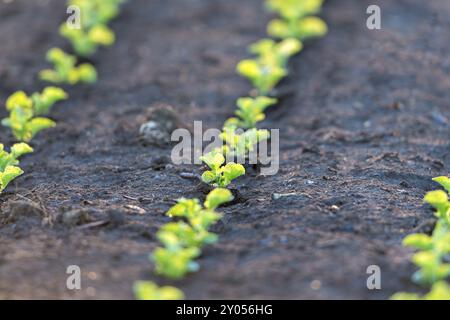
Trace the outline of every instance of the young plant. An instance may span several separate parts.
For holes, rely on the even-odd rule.
[[[115,34],[110,28],[105,25],[97,25],[93,27],[88,30],[82,29],[75,29],[71,28],[65,23],[60,26],[60,34],[71,42],[73,48],[77,55],[85,57],[94,54],[97,50],[99,46],[111,46],[115,41]]]
[[[277,38],[285,39],[292,38],[296,38],[300,40],[305,40],[310,38],[321,37],[325,35],[328,31],[326,23],[321,19],[317,17],[306,17],[301,19],[297,20],[288,21],[279,19],[274,19],[269,23],[267,32],[271,36]]]
[[[255,146],[262,141],[269,139],[270,135],[268,130],[252,128],[245,131],[241,133],[239,129],[236,129],[232,123],[226,123],[222,133],[221,133],[220,137],[224,144],[223,149],[220,151],[224,153],[228,159],[236,157],[240,159],[245,159],[249,157],[250,153],[254,151]]]
[[[286,67],[288,62],[289,58],[300,52],[304,46],[300,40],[293,38],[288,38],[278,42],[278,43],[271,39],[264,39],[257,42],[253,44],[249,47],[249,51],[259,57],[259,60],[264,62],[264,64],[271,65],[275,65],[283,67]]]
[[[214,210],[223,203],[231,201],[233,197],[230,191],[226,189],[216,188],[209,193],[202,207],[198,199],[179,199],[176,204],[166,213],[170,217],[175,217],[184,220],[177,223],[170,223],[163,226],[157,234],[158,238],[164,246],[156,249],[151,257],[155,264],[155,269],[156,273],[172,279],[179,279],[185,276],[186,273],[197,271],[199,267],[198,263],[193,260],[201,254],[201,249],[204,245],[214,243],[217,239],[217,235],[208,232],[208,229],[221,218],[221,215]]]
[[[240,61],[237,67],[237,72],[241,75],[247,78],[258,91],[259,95],[268,95],[279,82],[286,76],[287,76],[288,72],[284,67],[274,64],[270,64],[265,61],[262,61],[258,59],[248,59]]]
[[[243,98],[239,98],[237,101],[238,110],[235,113],[236,117],[229,118],[225,123],[224,127],[233,128],[231,127],[239,128],[248,129],[256,127],[257,123],[265,119],[265,115],[264,113],[265,109],[277,103],[277,99],[261,96],[254,98],[249,97]]]
[[[97,71],[90,63],[84,63],[76,66],[77,60],[75,56],[66,53],[58,48],[50,49],[47,54],[47,60],[53,64],[54,68],[42,70],[39,75],[42,80],[54,83],[65,83],[73,85],[79,83],[86,83],[91,84],[97,82]]]
[[[450,274],[450,264],[443,262],[445,257],[450,253],[450,231],[447,225],[442,221],[439,220],[431,237],[425,234],[412,234],[406,237],[403,242],[404,245],[420,250],[420,251],[413,256],[412,261],[420,268],[413,276],[413,280],[418,283],[427,284],[432,284],[437,281],[447,278]]]
[[[6,107],[9,112],[9,117],[2,120],[2,125],[11,128],[12,131],[15,137],[18,141],[22,141],[29,142],[36,134],[45,129],[50,128],[55,126],[55,123],[50,119],[42,117],[34,117],[35,113],[33,99],[28,97],[23,91],[19,91],[9,97],[6,103]],[[45,109],[45,106],[41,105],[41,111]]]
[[[33,148],[24,143],[13,144],[9,153],[4,150],[4,145],[0,143],[0,192],[2,192],[12,180],[23,174],[23,170],[18,167],[19,162],[18,158],[26,154],[33,152]]]
[[[322,7],[324,0],[266,0],[266,6],[270,11],[278,13],[283,19],[288,20],[297,20],[303,17],[319,13]]]
[[[118,15],[120,11],[120,5],[126,1],[122,0],[69,0],[68,3],[71,6],[75,6],[80,8],[82,18],[81,21],[82,25],[82,29],[88,30],[93,27],[99,25],[105,25],[108,23]]]
[[[182,291],[174,287],[169,286],[159,287],[154,283],[150,281],[137,281],[134,285],[133,289],[135,296],[138,300],[184,300],[184,295]]]
[[[68,97],[67,93],[63,89],[56,87],[46,87],[42,93],[35,93],[30,97],[33,102],[34,115],[46,115],[50,113],[51,109],[54,105],[56,103],[60,101],[66,100]]]
[[[444,281],[440,281],[433,284],[431,291],[422,297],[418,294],[402,292],[394,294],[391,298],[393,300],[450,300],[450,286]]]
[[[245,168],[241,164],[237,164],[233,162],[230,162],[225,165],[223,165],[225,162],[225,158],[223,154],[217,151],[213,151],[200,158],[210,169],[202,174],[202,181],[208,184],[210,184],[216,187],[226,187],[235,179],[245,174]]]

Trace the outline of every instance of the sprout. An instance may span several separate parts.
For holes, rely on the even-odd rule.
[[[264,39],[259,41],[255,43],[250,46],[249,51],[254,54],[259,56],[260,61],[262,61],[266,64],[271,65],[276,65],[282,67],[286,67],[288,62],[289,58],[298,53],[304,48],[302,42],[297,39],[293,38],[288,38],[283,40],[278,43],[271,39]]]
[[[245,168],[241,164],[237,164],[233,162],[230,162],[223,166],[222,166],[225,162],[225,157],[220,152],[213,151],[200,158],[210,169],[202,174],[202,181],[217,187],[226,187],[235,179],[245,174]]]
[[[217,222],[222,216],[214,210],[221,204],[231,201],[233,197],[230,190],[218,188],[213,190],[208,194],[203,207],[198,199],[189,199],[181,198],[177,202],[166,214],[170,217],[174,217],[182,219],[182,221],[172,222],[165,225],[158,231],[157,236],[159,240],[164,246],[156,248],[151,257],[155,264],[155,269],[156,273],[172,279],[178,279],[184,277],[186,273],[198,271],[199,267],[198,263],[193,260],[201,254],[201,249],[204,245],[213,243],[217,241],[217,235],[208,231],[211,225]]]
[[[184,295],[182,291],[174,287],[168,286],[158,287],[155,283],[148,281],[137,281],[134,285],[133,290],[135,295],[138,300],[180,300],[184,299]]]
[[[247,78],[258,91],[260,95],[266,95],[270,93],[273,89],[289,72],[283,67],[278,65],[272,64],[267,63],[266,61],[262,61],[258,59],[247,59],[241,61],[237,66],[237,72],[241,75]]]
[[[37,115],[47,114],[56,102],[66,99],[67,95],[62,89],[54,87],[46,87],[42,93],[35,93],[29,98],[24,91],[19,91],[11,95],[6,102],[6,109],[10,112],[9,117],[2,120],[3,125],[12,129],[13,134],[18,141],[30,141],[36,134],[45,129],[50,128],[55,126],[55,123],[50,119],[42,117],[34,117]]]
[[[291,38],[296,38],[301,40],[305,40],[310,38],[321,37],[325,35],[328,31],[326,23],[321,19],[317,17],[307,17],[299,20],[293,21],[289,21],[278,19],[274,19],[269,23],[267,32],[271,36],[284,39]]]
[[[42,70],[39,74],[39,76],[42,80],[54,83],[65,83],[73,85],[79,83],[87,83],[91,84],[97,82],[97,73],[95,68],[91,64],[85,63],[76,66],[77,61],[76,57],[68,54],[58,48],[53,48],[47,52],[47,60],[53,64],[54,69],[48,69]]]
[[[33,152],[33,150],[30,146],[25,143],[14,144],[11,148],[11,152],[9,153],[4,150],[4,145],[0,143],[0,192],[2,192],[12,180],[23,174],[23,170],[17,166],[19,162],[18,158],[26,154]]]
[[[265,109],[277,103],[277,99],[275,99],[263,96],[258,97],[254,98],[246,97],[248,98],[241,98],[237,100],[238,109],[235,113],[237,117],[229,118],[225,123],[224,127],[233,128],[242,128],[247,129],[254,128],[258,122],[262,121],[266,118],[264,113]]]
[[[324,0],[267,0],[266,2],[267,8],[271,11],[278,13],[283,19],[290,20],[297,20],[303,17],[316,14],[320,12]]]

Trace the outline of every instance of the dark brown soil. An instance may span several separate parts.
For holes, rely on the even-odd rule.
[[[280,87],[291,94],[269,112],[264,127],[281,129],[281,169],[277,176],[263,177],[254,172],[235,182],[242,201],[223,209],[225,217],[215,228],[221,240],[203,252],[200,271],[175,284],[191,298],[385,299],[398,290],[420,290],[409,281],[415,268],[409,261],[410,251],[401,246],[402,237],[416,230],[430,231],[432,211],[421,202],[425,193],[435,187],[430,178],[448,173],[450,168],[450,3],[446,0],[401,0],[397,1],[331,0],[326,3],[323,16],[330,25],[328,37],[308,43],[303,53],[292,61],[290,78]],[[168,283],[154,276],[147,255],[156,247],[155,230],[169,219],[163,215],[178,197],[202,197],[197,181],[180,177],[181,172],[201,173],[198,166],[171,166],[170,147],[147,147],[139,141],[138,132],[149,106],[159,102],[173,105],[186,125],[202,119],[205,128],[217,127],[233,112],[235,98],[246,94],[251,87],[233,71],[237,62],[247,56],[246,45],[264,36],[265,26],[270,18],[258,0],[153,0],[133,0],[124,6],[123,14],[113,24],[118,40],[113,48],[102,49],[93,59],[102,77],[97,85],[68,88],[71,99],[55,108],[52,114],[59,126],[38,135],[33,142],[36,151],[21,162],[26,173],[1,194],[0,244],[0,299],[58,298],[131,299],[133,281],[148,278],[163,284]],[[36,91],[44,86],[35,76],[45,65],[45,51],[53,46],[67,46],[56,32],[65,15],[64,0],[32,1],[18,0],[8,4],[0,2],[0,102],[17,89]],[[384,20],[382,31],[369,31],[365,25],[367,5],[380,3]],[[82,291],[67,291],[65,268],[72,264],[82,267]],[[376,263],[382,270],[382,290],[368,291],[366,267]],[[13,142],[8,129],[1,130],[0,140],[8,146]],[[299,195],[272,201],[272,193],[295,193]],[[319,289],[310,286],[315,279],[322,283]]]

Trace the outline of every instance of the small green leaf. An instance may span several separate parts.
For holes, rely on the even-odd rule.
[[[176,288],[171,286],[167,286],[159,287],[154,283],[149,281],[137,281],[134,285],[133,289],[135,296],[139,300],[183,300],[185,297],[182,291]]]
[[[441,176],[439,177],[433,178],[432,180],[438,183],[449,193],[450,193],[450,178],[449,178],[445,176]]]
[[[406,246],[413,247],[422,250],[427,250],[431,249],[433,245],[431,237],[425,234],[411,234],[406,237],[403,241],[403,245]]]
[[[0,172],[0,192],[2,192],[12,180],[23,174],[23,170],[18,167],[14,166],[7,166],[3,172]]]
[[[215,189],[211,191],[208,195],[204,204],[206,208],[210,210],[214,210],[221,205],[227,202],[228,202],[232,201],[234,197],[233,197],[232,193],[228,189],[220,188],[215,188]]]

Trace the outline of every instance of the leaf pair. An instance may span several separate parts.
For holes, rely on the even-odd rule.
[[[286,67],[288,62],[289,58],[300,52],[303,48],[303,44],[300,40],[293,38],[288,38],[276,43],[273,39],[264,39],[257,42],[253,44],[249,47],[249,51],[253,54],[257,55],[260,61],[262,61],[268,65],[276,65],[282,67]]]
[[[174,279],[182,278],[186,273],[197,271],[199,267],[198,263],[193,260],[201,254],[201,249],[204,245],[213,243],[217,241],[217,236],[207,230],[222,217],[214,210],[223,203],[231,201],[233,197],[230,191],[226,189],[216,188],[209,193],[202,207],[198,199],[179,199],[176,204],[167,212],[168,216],[182,219],[181,221],[169,223],[165,225],[158,231],[157,236],[160,241],[164,246],[156,249],[153,253],[151,257],[155,264],[155,269],[158,274]]]
[[[258,91],[259,95],[268,95],[274,88],[288,73],[287,69],[281,66],[274,64],[268,63],[259,59],[246,59],[238,63],[237,68],[237,72],[241,75],[248,79],[252,84]]]
[[[208,184],[219,187],[226,187],[235,179],[245,174],[245,168],[241,164],[237,164],[233,162],[230,162],[223,166],[225,162],[225,158],[223,154],[219,152],[213,151],[200,158],[210,169],[202,174],[202,181]]]
[[[25,143],[19,143],[12,145],[10,153],[9,153],[4,150],[4,145],[0,143],[0,192],[2,192],[12,180],[23,174],[23,170],[18,166],[19,162],[18,158],[25,154],[33,152],[33,149]]]
[[[16,140],[29,142],[36,134],[45,129],[56,126],[52,120],[38,116],[41,115],[47,114],[55,103],[62,100],[67,99],[67,95],[62,89],[54,87],[46,87],[42,93],[35,93],[29,98],[24,91],[19,91],[10,96],[6,103],[6,107],[9,112],[9,117],[2,120],[2,125],[11,128]]]
[[[257,123],[265,119],[265,115],[264,113],[265,109],[277,103],[277,99],[275,99],[263,96],[258,97],[254,98],[246,97],[248,98],[241,98],[237,100],[238,109],[235,113],[237,117],[233,117],[228,119],[225,123],[224,127],[229,128],[241,128],[246,129],[255,128]]]
[[[59,48],[51,48],[47,54],[47,60],[53,64],[53,69],[46,69],[41,71],[39,75],[42,80],[54,83],[65,83],[73,85],[79,83],[86,83],[91,84],[97,82],[97,71],[90,63],[84,63],[76,66],[77,60],[75,56],[67,54]]]
[[[154,283],[150,281],[137,281],[134,285],[133,291],[135,295],[138,300],[184,300],[184,295],[182,291],[176,288],[171,286],[167,286],[159,287]]]
[[[74,50],[79,56],[89,56],[95,53],[99,46],[111,46],[115,41],[115,35],[113,31],[105,25],[97,25],[88,30],[82,29],[73,29],[69,27],[65,22],[60,28],[60,34],[64,37],[68,39],[71,43]]]
[[[297,20],[303,17],[319,13],[323,4],[324,0],[267,0],[266,5],[269,10],[278,13],[283,19],[290,20]]]

